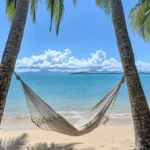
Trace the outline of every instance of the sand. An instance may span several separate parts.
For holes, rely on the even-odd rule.
[[[30,147],[30,150],[132,150],[134,149],[134,131],[132,123],[131,123],[124,125],[121,124],[117,125],[107,124],[109,125],[103,126],[103,125],[99,127],[92,132],[86,135],[78,137],[73,137],[64,135],[50,131],[44,131],[37,128],[28,120],[25,121],[21,119],[17,120],[7,120],[3,121],[2,128],[0,132],[0,138],[3,138],[16,137],[24,133],[28,133],[29,137],[28,139],[28,143],[25,147]],[[37,145],[38,144],[40,148],[36,147]],[[33,148],[31,149],[31,147],[35,147]],[[24,148],[25,150],[28,148]]]

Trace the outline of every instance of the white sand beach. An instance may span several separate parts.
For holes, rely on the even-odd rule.
[[[109,122],[106,126],[103,125],[99,127],[92,132],[86,135],[78,137],[73,137],[64,135],[50,131],[45,131],[37,128],[31,123],[29,119],[24,120],[24,119],[11,119],[7,120],[4,120],[2,126],[0,133],[0,138],[7,139],[11,137],[16,137],[24,133],[28,133],[29,137],[27,146],[29,150],[40,150],[35,147],[40,144],[40,149],[43,150],[130,150],[134,149],[134,131],[132,123],[128,120],[128,121],[124,119],[118,123],[114,120]],[[123,125],[123,122],[127,123]],[[25,150],[27,149],[26,147]]]

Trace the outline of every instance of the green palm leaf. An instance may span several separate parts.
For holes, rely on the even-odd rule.
[[[15,8],[16,6],[16,1],[18,0],[6,0],[6,13],[8,17],[9,20],[11,21],[13,17]]]
[[[131,25],[134,31],[135,32],[139,34],[145,41],[149,41],[150,39],[150,1],[148,0],[142,0],[144,1],[140,1],[130,12],[129,18],[130,22]]]
[[[51,12],[50,26],[50,32],[52,28],[53,15],[54,13],[54,1],[56,0],[47,0],[47,10]]]
[[[31,0],[31,4],[30,9],[33,23],[37,22],[36,21],[36,10],[38,2],[38,0]]]
[[[52,19],[54,19],[56,26],[56,33],[58,36],[60,24],[64,13],[64,0],[47,0],[47,9],[50,11],[51,15],[51,22],[50,29],[51,31],[52,23]]]
[[[108,16],[110,13],[110,0],[95,0],[97,6],[103,9]]]
[[[6,0],[6,13],[8,17],[9,20],[12,21],[14,14],[17,0]],[[36,19],[36,10],[38,2],[38,0],[30,0],[30,9],[33,23],[35,23]]]
[[[73,0],[74,5],[76,5],[77,0]]]
[[[51,32],[52,26],[53,20],[55,22],[56,26],[56,33],[58,36],[61,21],[64,14],[64,0],[46,0],[47,8],[47,9],[50,13],[51,14],[50,25],[50,30]],[[12,21],[13,16],[15,11],[16,3],[17,0],[6,0],[6,14],[7,14],[10,21]],[[32,18],[33,23],[37,22],[36,21],[36,11],[38,3],[38,0],[30,0],[30,10]],[[73,0],[73,3],[76,4],[77,0]]]

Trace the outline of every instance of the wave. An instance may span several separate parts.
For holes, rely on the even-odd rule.
[[[63,111],[58,112],[58,113],[68,120],[72,119],[70,120],[74,119],[76,120],[81,118],[85,116],[86,112],[80,112],[72,111],[68,111],[65,112]],[[110,115],[110,119],[118,119],[116,118],[121,119],[125,119],[133,117],[131,115],[131,113],[120,113],[118,114],[114,113]],[[30,114],[25,114],[27,115],[17,116],[4,116],[4,120],[11,120],[18,119],[16,120],[23,119],[30,119]]]

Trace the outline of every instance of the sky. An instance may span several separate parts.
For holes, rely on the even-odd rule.
[[[37,71],[45,69],[52,71],[65,71],[69,72],[76,71],[80,71],[92,69],[114,71],[122,71],[122,66],[120,62],[120,58],[117,46],[113,27],[111,17],[106,16],[103,11],[96,7],[95,0],[78,0],[76,7],[74,7],[71,0],[65,0],[65,9],[64,16],[61,23],[59,35],[56,37],[55,28],[55,24],[53,24],[52,32],[49,32],[50,16],[49,12],[46,10],[46,6],[44,0],[40,0],[37,9],[37,20],[35,24],[32,23],[30,12],[28,14],[27,22],[21,47],[20,51],[16,65],[16,69],[18,72],[33,71]],[[131,9],[139,0],[126,1],[128,0],[122,0],[127,23],[128,27],[129,34],[132,44],[133,50],[135,55],[136,63],[138,70],[143,71],[150,71],[150,58],[149,60],[150,52],[150,44],[144,42],[142,38],[138,35],[134,34],[129,24],[128,16]],[[0,16],[1,20],[0,27],[0,56],[2,56],[4,50],[8,35],[10,27],[10,23],[5,13],[5,1],[0,1]]]

